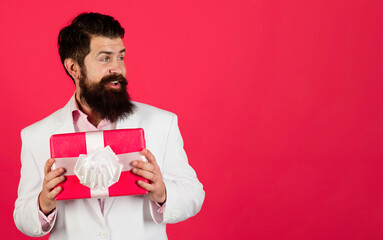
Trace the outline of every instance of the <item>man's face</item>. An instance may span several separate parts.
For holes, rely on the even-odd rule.
[[[90,53],[84,58],[84,65],[81,71],[81,76],[78,82],[77,90],[79,94],[80,102],[88,106],[103,119],[107,119],[113,122],[121,118],[128,116],[133,110],[134,106],[130,101],[130,97],[126,90],[127,82],[125,78],[126,71],[124,63],[125,48],[120,38],[113,39],[102,37],[92,37],[90,45]]]
[[[124,62],[125,52],[125,48],[121,38],[112,39],[99,36],[95,36],[97,37],[92,37],[90,44],[90,53],[86,56],[84,60],[84,64],[87,74],[87,78],[90,83],[95,83],[99,82],[104,77],[108,75],[116,74],[120,74],[125,77],[126,73],[126,70]],[[119,86],[111,83],[107,87],[114,88],[119,88]]]

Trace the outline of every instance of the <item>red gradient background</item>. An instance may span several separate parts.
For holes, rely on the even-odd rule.
[[[0,104],[1,157],[0,180],[2,184],[0,230],[3,239],[30,239],[21,234],[14,225],[12,216],[19,178],[21,141],[19,135],[21,129],[43,118],[64,105],[75,90],[73,84],[62,68],[57,51],[56,41],[59,30],[81,11],[97,11],[115,16],[126,29],[125,43],[127,50],[126,64],[128,69],[129,89],[134,100],[144,102],[177,113],[189,159],[206,191],[206,199],[200,213],[187,221],[168,226],[168,235],[170,239],[364,239],[383,239],[383,150],[382,143],[383,99],[382,95],[383,59],[383,2],[378,0],[333,0],[311,1],[298,0],[188,1],[113,1],[50,1],[44,0],[30,1],[2,1],[0,13],[1,38],[0,43]]]

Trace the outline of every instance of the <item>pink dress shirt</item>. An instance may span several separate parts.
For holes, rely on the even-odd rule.
[[[116,122],[111,122],[105,119],[102,120],[97,126],[97,127],[92,124],[88,121],[88,116],[79,109],[77,102],[74,94],[70,101],[70,108],[72,113],[73,121],[75,132],[95,131],[108,130],[114,130],[116,127]],[[41,223],[42,229],[43,231],[47,231],[51,227],[51,223],[54,218],[56,214],[56,209],[54,209],[52,213],[47,216],[39,210],[39,219]],[[154,211],[157,217],[163,218],[157,215],[162,215],[166,204],[164,203],[162,206],[155,202],[152,202],[152,206],[157,209]],[[101,198],[97,200],[99,200],[101,212],[103,213],[104,205],[105,200]],[[39,209],[39,203],[38,206]]]

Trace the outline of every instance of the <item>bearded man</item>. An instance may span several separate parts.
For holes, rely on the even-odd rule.
[[[113,17],[96,13],[83,13],[76,17],[69,26],[64,27],[60,32],[58,42],[60,58],[67,73],[73,80],[76,90],[66,106],[44,119],[22,130],[21,135],[22,141],[21,160],[22,164],[18,195],[15,205],[14,218],[17,228],[28,236],[38,237],[50,233],[50,239],[166,239],[166,223],[175,223],[186,219],[198,213],[204,200],[204,193],[202,185],[198,180],[194,171],[189,164],[183,148],[183,141],[178,127],[177,118],[175,114],[142,103],[132,102],[127,91],[126,69],[124,64],[125,48],[123,42],[124,30]],[[126,128],[144,128],[147,148],[141,152],[149,161],[132,161],[132,172],[148,180],[136,182],[140,187],[148,191],[148,195],[125,196],[97,199],[85,199],[67,200],[58,202],[54,199],[62,189],[57,185],[65,180],[63,168],[52,169],[55,160],[50,157],[49,139],[52,134],[121,129]]]

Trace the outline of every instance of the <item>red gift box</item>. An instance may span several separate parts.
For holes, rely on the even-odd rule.
[[[60,134],[52,135],[50,141],[51,153],[51,157],[55,159],[55,163],[53,169],[61,167],[67,168],[65,174],[66,180],[58,185],[62,187],[62,191],[56,196],[55,200],[81,199],[83,198],[120,196],[127,195],[147,194],[147,191],[137,185],[137,181],[140,180],[148,182],[147,180],[132,173],[130,163],[133,160],[146,160],[140,152],[145,148],[145,142],[143,129],[140,128],[136,129],[128,129],[110,130],[91,132],[82,132],[67,134]],[[81,154],[88,155],[95,151],[108,145],[120,161],[122,156],[123,161],[118,162],[124,166],[117,182],[103,191],[94,190],[80,183],[79,179],[75,174],[73,169],[80,155]]]

